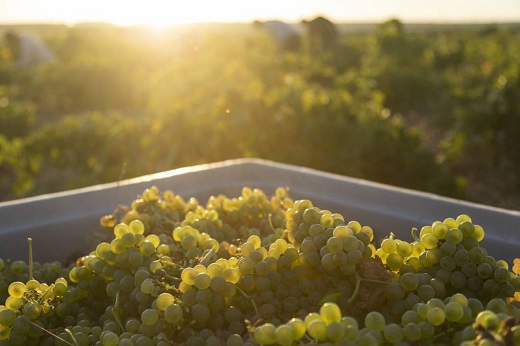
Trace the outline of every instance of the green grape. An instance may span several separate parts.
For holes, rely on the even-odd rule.
[[[287,324],[285,324],[277,327],[275,331],[276,343],[283,346],[288,346],[292,345],[295,340],[294,337],[294,332],[292,326]]]
[[[100,339],[101,342],[103,346],[117,346],[119,343],[119,337],[116,333],[109,331],[103,333],[101,338]]]
[[[494,278],[497,283],[502,283],[509,282],[510,274],[510,273],[507,268],[501,267],[499,267],[494,270],[493,275]]]
[[[6,309],[0,310],[0,325],[7,326],[11,326],[13,323],[16,316],[16,315],[15,311],[8,308],[4,308]]]
[[[229,335],[226,341],[226,345],[229,346],[241,346],[244,344],[243,340],[241,336],[237,334],[233,334]]]
[[[27,290],[27,289],[26,285],[22,282],[17,281],[11,283],[8,288],[8,292],[11,297],[16,298],[22,298]]]
[[[399,280],[401,285],[402,286],[404,290],[409,291],[409,292],[414,291],[418,288],[419,284],[419,279],[415,273],[414,273],[409,272],[402,275]]]
[[[432,229],[432,234],[438,239],[444,239],[447,234],[449,229],[447,225],[443,223],[439,222],[437,222],[433,224]]]
[[[444,310],[446,320],[452,322],[457,322],[463,318],[464,312],[463,305],[458,302],[454,301],[451,301],[445,305]]]
[[[140,289],[143,293],[150,294],[154,291],[155,287],[153,280],[148,278],[144,280],[140,286]]]
[[[327,325],[326,326],[326,331],[327,339],[336,342],[343,338],[345,329],[343,325],[342,325],[338,322],[332,322]]]
[[[353,236],[354,234],[354,233],[351,228],[344,225],[343,225],[335,227],[333,232],[333,236],[337,238],[341,238],[341,239],[345,238],[349,236]]]
[[[409,243],[405,241],[400,241],[398,244],[397,242],[396,251],[402,258],[406,258],[412,255],[413,251],[412,245]]]
[[[142,312],[141,317],[141,321],[143,325],[151,326],[158,322],[159,318],[159,314],[157,310],[153,309],[147,309]]]
[[[156,305],[159,310],[164,311],[170,305],[174,303],[174,296],[169,293],[161,293],[156,299]]]
[[[276,343],[276,327],[271,323],[265,323],[256,329],[253,334],[254,340],[257,344],[263,345],[267,345]]]
[[[3,325],[0,324],[0,341],[3,341],[9,339],[11,331],[11,329],[9,326]]]
[[[435,326],[439,326],[444,323],[446,316],[443,308],[435,306],[428,309],[427,318],[428,322],[432,325]]]
[[[398,301],[403,300],[406,294],[406,292],[399,282],[390,282],[390,283],[386,285],[385,291],[386,295],[390,301]]]
[[[405,326],[410,323],[417,323],[419,320],[419,316],[416,311],[412,310],[407,310],[401,317],[401,325]]]
[[[445,256],[440,259],[439,264],[441,268],[449,272],[450,272],[454,271],[457,267],[457,265],[454,258],[451,256]]]
[[[386,323],[385,318],[380,312],[376,311],[371,311],[365,316],[365,320],[364,321],[365,325],[368,329],[377,331],[382,332]]]
[[[463,233],[457,228],[452,228],[446,233],[445,240],[454,244],[458,244],[462,242],[463,238]]]
[[[493,312],[489,310],[484,310],[480,312],[479,312],[475,318],[475,322],[483,326],[483,327],[488,329],[493,330],[497,329],[499,325],[499,321],[496,314]]]
[[[299,318],[291,318],[287,323],[287,325],[291,326],[293,331],[293,337],[295,341],[299,340],[304,337],[304,336],[306,332],[306,325],[304,321]]]
[[[321,318],[326,325],[327,325],[333,322],[340,322],[342,317],[342,314],[340,308],[334,303],[328,302],[323,304],[320,308],[320,314]]]
[[[325,323],[320,319],[316,319],[312,321],[307,325],[307,332],[310,337],[315,340],[319,341],[323,341],[327,340],[327,327]]]
[[[486,303],[485,309],[494,312],[495,314],[502,313],[506,313],[507,311],[507,305],[504,299],[498,298],[493,298]]]
[[[327,240],[327,249],[328,249],[330,253],[337,253],[343,251],[343,242],[341,238],[332,237]]]
[[[10,296],[6,299],[5,304],[5,306],[10,309],[14,311],[17,311],[21,306],[23,304],[23,300],[20,298],[16,298],[12,296]]]
[[[129,226],[123,223],[120,223],[115,226],[113,231],[115,236],[117,239],[121,239],[124,234],[130,231]]]
[[[164,319],[168,322],[174,324],[179,322],[183,320],[184,316],[183,313],[182,308],[180,305],[176,304],[169,304],[164,311]]]
[[[472,237],[478,240],[479,242],[483,240],[485,236],[485,232],[483,228],[479,225],[474,225],[474,231],[472,235]]]
[[[394,252],[394,253],[389,254],[386,259],[386,263],[390,269],[390,270],[395,271],[399,270],[400,267],[404,264],[404,260],[403,259],[399,254]]]
[[[437,247],[438,243],[438,239],[431,233],[426,233],[420,237],[421,245],[427,250],[429,250]]]
[[[199,272],[195,277],[194,282],[194,286],[198,289],[204,289],[209,288],[211,282],[211,278],[210,275],[204,272]]]
[[[38,318],[42,313],[42,307],[38,302],[34,302],[28,301],[30,302],[25,303],[23,307],[23,311],[24,315],[28,316],[31,320],[34,320]]]
[[[381,248],[385,253],[390,254],[391,254],[397,251],[397,246],[396,241],[392,238],[387,238],[383,240],[381,244]]]
[[[453,273],[452,271],[450,278],[450,285],[457,289],[461,289],[465,287],[467,282],[466,276],[460,271],[454,271]]]
[[[400,342],[403,338],[403,334],[402,330],[400,326],[394,323],[390,323],[386,325],[385,324],[383,331],[383,335],[385,339],[386,340],[390,343],[392,344],[396,344]]]
[[[130,231],[131,232],[135,234],[144,234],[145,230],[145,227],[142,221],[135,219],[137,220],[133,220],[129,223],[128,227]]]
[[[408,323],[403,327],[402,331],[404,339],[410,342],[415,342],[421,339],[421,327],[416,323]]]
[[[477,267],[477,274],[480,278],[485,279],[487,279],[493,276],[493,268],[487,263],[480,263]]]

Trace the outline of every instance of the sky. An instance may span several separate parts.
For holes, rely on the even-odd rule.
[[[397,18],[405,22],[433,22],[437,23],[456,22],[497,22],[520,21],[520,0],[312,0],[266,0],[258,1],[234,0],[97,0],[0,0],[0,24],[33,23],[60,23],[73,24],[81,22],[107,22],[120,25],[155,25],[160,26],[199,22],[249,22],[254,20],[277,19],[293,22],[311,18],[317,15],[322,15],[336,22],[345,22],[382,21],[391,18]]]

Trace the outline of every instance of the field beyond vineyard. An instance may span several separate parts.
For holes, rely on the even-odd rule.
[[[57,25],[0,26],[0,34],[9,29],[36,34],[51,47],[59,60],[55,63],[21,71],[15,68],[8,47],[0,40],[0,201],[9,200],[119,180],[181,167],[244,157],[255,157],[312,168],[520,211],[520,25],[405,25],[396,19],[382,23],[363,25],[340,25],[341,34],[338,46],[331,52],[312,54],[305,49],[298,53],[281,53],[267,35],[245,24],[212,24],[187,26],[160,32],[139,28],[126,28],[107,25],[79,25],[72,27]]]

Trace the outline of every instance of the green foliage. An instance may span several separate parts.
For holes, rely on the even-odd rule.
[[[518,34],[514,28],[431,30],[412,31],[398,20],[389,20],[370,32],[344,32],[335,50],[313,57],[306,53],[280,52],[269,38],[247,26],[238,31],[226,26],[196,26],[161,32],[106,26],[47,29],[45,37],[60,59],[57,64],[36,67],[30,71],[17,71],[8,62],[9,54],[0,54],[0,88],[8,106],[0,107],[0,130],[4,137],[0,153],[4,167],[25,173],[24,188],[9,189],[10,183],[2,183],[2,198],[6,199],[112,181],[184,166],[241,157],[259,157],[446,195],[515,208],[520,190],[520,135],[519,55]],[[509,201],[495,196],[497,190],[512,197]],[[22,160],[5,159],[23,153]],[[478,185],[478,193],[471,193],[473,184]]]

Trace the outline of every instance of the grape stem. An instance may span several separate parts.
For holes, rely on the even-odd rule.
[[[207,267],[210,263],[209,263],[214,254],[216,253],[215,247],[214,245],[202,259],[199,263]]]
[[[111,312],[115,320],[123,332],[125,331],[125,329],[120,319],[119,312],[121,310],[120,305],[120,291],[117,291],[114,306],[111,310]]]
[[[69,342],[57,335],[35,323],[31,321],[30,323],[34,326],[38,327],[39,328],[52,336],[63,342],[68,345],[73,346],[78,346],[78,344],[73,344]]]
[[[354,271],[355,280],[355,287],[354,291],[352,295],[348,300],[348,304],[352,304],[356,297],[359,291],[361,280],[361,279],[357,271]]]
[[[356,270],[355,272],[354,270],[355,284],[355,288],[351,297],[349,298],[348,303],[351,304],[355,299],[359,291],[360,287],[361,281],[383,284],[387,284],[390,282],[381,280],[360,277]]]
[[[79,346],[79,344],[75,338],[72,332],[67,328],[64,328],[65,332],[67,332],[73,341],[75,346]]]
[[[33,261],[32,242],[32,238],[27,238],[28,242],[29,260],[29,279],[32,280],[33,278]]]
[[[414,240],[420,242],[420,238],[417,236],[416,231],[417,233],[417,228],[413,227],[411,231],[411,234]]]
[[[250,300],[257,315],[258,313],[259,315],[259,311],[254,300],[242,290],[242,289],[235,285],[236,288],[245,298]]]

